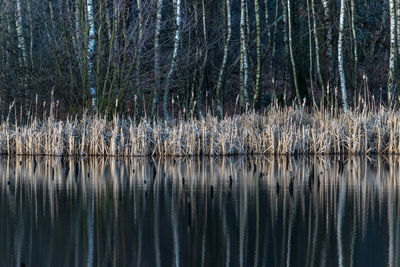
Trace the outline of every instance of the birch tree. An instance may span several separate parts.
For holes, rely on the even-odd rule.
[[[358,59],[357,38],[355,26],[355,12],[356,12],[354,0],[352,0],[350,1],[351,5],[351,24],[353,43],[354,60],[353,73],[353,85],[355,90],[357,90],[357,77]]]
[[[169,87],[171,78],[175,70],[178,55],[181,32],[181,0],[175,0],[176,10],[175,21],[176,19],[176,28],[174,42],[174,46],[171,65],[168,74],[166,78],[164,89],[163,108],[165,118],[168,119],[170,118],[169,110],[168,109],[170,89]]]
[[[331,101],[335,88],[339,91],[336,100],[342,103],[341,92],[346,92],[348,84],[357,90],[358,74],[362,72],[371,79],[364,83],[371,88],[379,88],[379,84],[386,84],[390,95],[395,92],[400,75],[397,62],[400,58],[400,0],[375,1],[291,0],[244,0],[194,1],[136,0],[132,1],[110,0],[0,0],[0,68],[0,78],[3,106],[8,106],[11,99],[28,104],[29,95],[39,94],[39,102],[50,101],[50,94],[48,88],[55,87],[55,97],[63,108],[69,107],[71,112],[78,112],[88,107],[101,112],[120,112],[126,110],[147,112],[154,117],[159,114],[159,107],[166,112],[166,117],[170,116],[172,87],[179,92],[179,106],[199,115],[208,107],[215,108],[220,118],[227,111],[233,111],[236,99],[232,92],[236,88],[242,111],[259,108],[264,95],[274,99],[278,86],[283,87],[283,97],[278,95],[281,104],[287,101],[288,88],[292,88],[292,97],[300,101],[303,87],[308,85],[314,93],[321,89],[322,94],[315,93],[315,99],[325,105],[323,101]],[[234,34],[232,27],[237,27],[237,47],[233,44]],[[209,87],[214,79],[215,99],[209,99],[213,92]],[[378,95],[378,89],[370,89],[371,95]],[[114,109],[117,98],[119,102],[118,110]],[[386,71],[388,75],[374,75]],[[352,63],[346,64],[347,55]],[[307,73],[302,71],[305,65],[307,69]]]
[[[222,91],[226,65],[227,63],[229,45],[231,37],[231,13],[230,0],[226,0],[225,5],[226,5],[227,19],[227,33],[224,45],[224,53],[222,62],[219,73],[217,85],[216,89],[217,99],[217,113],[220,118],[222,118],[223,114],[223,95]]]
[[[396,5],[397,13],[396,15],[397,19],[397,48],[397,52],[398,58],[400,55],[400,0],[394,0],[396,1]],[[397,59],[400,60],[400,58]]]
[[[88,26],[88,43],[87,47],[88,67],[87,73],[88,71],[88,80],[92,102],[92,106],[93,110],[96,110],[97,102],[97,89],[94,80],[94,76],[95,74],[94,69],[94,65],[93,56],[95,48],[95,39],[96,41],[95,34],[96,36],[95,30],[94,11],[93,0],[87,0],[87,10],[88,22],[87,20]]]
[[[136,93],[134,97],[139,99],[138,103],[142,103],[143,99],[142,98],[141,77],[141,56],[142,52],[143,32],[143,27],[142,0],[137,0],[138,19],[139,21],[139,31],[138,35],[139,41],[138,40],[139,45],[138,54],[136,58]],[[141,106],[143,105],[139,105],[136,112],[141,112]]]
[[[33,47],[34,43],[33,28],[33,16],[32,12],[31,3],[32,2],[28,1],[27,6],[28,10],[29,26],[29,35],[30,39],[29,46],[29,59],[30,67],[33,71],[34,68],[33,57]]]
[[[327,86],[328,88],[332,88],[333,85],[332,82],[334,79],[335,73],[334,69],[333,54],[333,43],[332,24],[330,20],[331,18],[331,13],[330,0],[323,0],[324,14],[324,23],[327,30],[326,36],[327,40],[327,52],[329,71]]]
[[[272,47],[271,58],[269,66],[269,71],[271,74],[273,70],[272,66],[273,64],[273,60],[276,52],[276,38],[278,26],[278,22],[279,6],[279,1],[276,1],[275,6],[275,14],[274,29],[272,39],[269,40],[272,40]],[[277,97],[276,96],[276,88],[274,88],[273,93],[273,98]],[[281,19],[284,17],[282,16],[279,18]],[[273,77],[273,83],[275,83]]]
[[[162,17],[163,0],[157,0],[157,4],[156,27],[154,39],[154,68],[155,84],[153,88],[153,95],[152,112],[152,116],[155,117],[157,116],[157,112],[160,99],[161,81],[160,55],[161,51],[160,46],[160,37]]]
[[[264,5],[265,11],[264,9],[265,19],[265,23],[267,32],[267,36],[268,48],[270,47],[271,37],[271,33],[269,25],[269,21],[268,4],[268,0],[264,0]],[[258,5],[258,0],[257,3]]]
[[[16,0],[17,14],[16,23],[16,27],[18,38],[18,47],[21,53],[21,66],[26,67],[27,65],[27,53],[25,39],[23,31],[23,22],[22,11],[21,0]]]
[[[258,108],[260,103],[261,89],[261,29],[260,22],[259,5],[258,0],[254,0],[255,10],[256,33],[256,53],[257,57],[256,70],[255,92],[253,102],[253,109],[254,109]],[[269,26],[267,23],[266,27],[268,30],[268,40],[269,38]],[[267,19],[266,17],[266,21],[268,21]],[[267,10],[266,13],[268,13]]]
[[[208,36],[207,26],[207,22],[205,6],[205,1],[203,0],[201,1],[202,9],[202,19],[203,39],[205,48],[205,52],[203,58],[203,62],[201,66],[200,80],[198,85],[197,87],[197,91],[198,105],[201,105],[203,97],[202,90],[205,73],[205,69],[208,59],[208,41],[207,34]],[[201,110],[200,111],[200,115],[202,115]]]
[[[323,97],[324,97],[325,87],[324,82],[322,77],[320,61],[320,48],[318,35],[317,28],[316,16],[314,0],[311,0],[311,5],[313,21],[313,27],[314,39],[315,47],[316,61],[317,75],[319,84],[321,89],[323,93]]]
[[[390,53],[389,64],[388,85],[388,89],[390,93],[390,95],[394,93],[395,87],[395,70],[396,44],[396,26],[395,9],[395,5],[394,0],[389,0],[390,25]],[[391,101],[391,99],[388,100]]]
[[[309,32],[308,34],[309,40],[308,38],[309,46],[309,70],[310,84],[312,95],[313,105],[316,106],[315,101],[314,92],[313,73],[313,53],[312,36],[311,23],[310,4],[310,0],[307,0],[307,19]]]
[[[284,61],[285,67],[283,71],[284,71],[284,81],[283,83],[284,99],[286,96],[287,87],[290,82],[290,73],[291,72],[287,71],[288,67],[289,50],[288,39],[288,35],[287,30],[288,32],[287,19],[287,9],[286,5],[285,0],[281,0],[282,6],[282,12],[283,28],[282,30],[284,50]]]
[[[240,90],[241,108],[247,111],[250,105],[248,97],[248,93],[247,89],[248,83],[248,64],[247,51],[246,28],[246,4],[245,0],[241,0],[241,6],[240,29]]]
[[[291,62],[292,68],[293,77],[295,88],[297,101],[300,106],[301,104],[301,99],[299,91],[297,76],[296,70],[296,66],[293,51],[292,31],[291,14],[291,8],[290,1],[292,0],[287,0],[287,5],[288,29],[288,35],[289,49]]]
[[[341,0],[340,11],[339,35],[338,42],[338,57],[339,73],[341,86],[342,100],[343,104],[343,108],[345,112],[348,112],[347,96],[346,87],[346,83],[344,70],[343,53],[343,39],[344,31],[345,15],[346,7],[345,9],[346,1],[347,0]],[[394,0],[389,0],[392,1]]]
[[[83,1],[81,0],[75,0],[74,2],[75,6],[74,11],[75,19],[74,17],[75,25],[73,37],[73,42],[75,46],[74,48],[76,53],[76,59],[78,62],[78,67],[81,73],[83,72],[83,63],[81,57],[83,48],[82,47],[82,43],[83,37],[81,25],[83,24],[83,20],[82,9]]]
[[[27,80],[27,65],[28,67],[27,58],[27,53],[25,39],[23,29],[23,22],[22,11],[21,0],[16,0],[17,15],[15,23],[18,39],[18,48],[21,54],[19,58],[19,64],[24,73],[22,78],[22,82],[23,92],[25,100],[25,107],[28,108],[28,101]]]

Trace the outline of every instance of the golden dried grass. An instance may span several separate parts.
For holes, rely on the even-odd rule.
[[[383,108],[355,111],[333,113],[326,111],[314,110],[308,113],[302,107],[293,107],[281,108],[274,106],[262,114],[252,113],[231,116],[220,120],[213,116],[208,115],[201,119],[184,120],[180,119],[168,122],[155,122],[144,118],[139,122],[115,116],[111,121],[99,116],[84,116],[80,119],[76,118],[58,122],[51,116],[45,120],[34,119],[26,125],[10,124],[7,120],[0,124],[0,153],[12,155],[59,155],[134,156],[155,156],[224,155],[259,154],[367,154],[371,153],[394,154],[400,153],[400,112]]]

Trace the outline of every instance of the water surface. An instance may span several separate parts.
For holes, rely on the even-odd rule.
[[[0,266],[111,266],[395,266],[399,264],[400,220],[400,157],[278,157],[192,158],[160,159],[138,158],[131,159],[101,158],[76,159],[70,158],[0,158]]]

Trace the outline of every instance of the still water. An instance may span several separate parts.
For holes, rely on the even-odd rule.
[[[153,159],[145,158],[126,159],[102,158],[75,159],[69,158],[0,158],[0,266],[398,266],[400,262],[400,157],[377,157],[258,157]]]

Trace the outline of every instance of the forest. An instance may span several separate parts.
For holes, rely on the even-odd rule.
[[[274,103],[280,106],[298,105],[315,106],[322,108],[339,107],[356,109],[362,103],[394,105],[398,102],[397,82],[400,76],[398,65],[400,50],[400,0],[225,0],[45,0],[0,0],[0,109],[4,118],[12,105],[22,117],[50,112],[52,101],[61,117],[85,112],[168,118],[181,114],[200,116],[210,113],[220,117],[253,110],[261,112]]]
[[[0,266],[341,266],[400,266],[400,90],[400,0],[0,0]]]
[[[273,154],[339,154],[400,153],[399,70],[400,48],[400,0],[367,1],[363,0],[172,0],[0,0],[0,154],[35,155],[62,155],[155,156]]]

